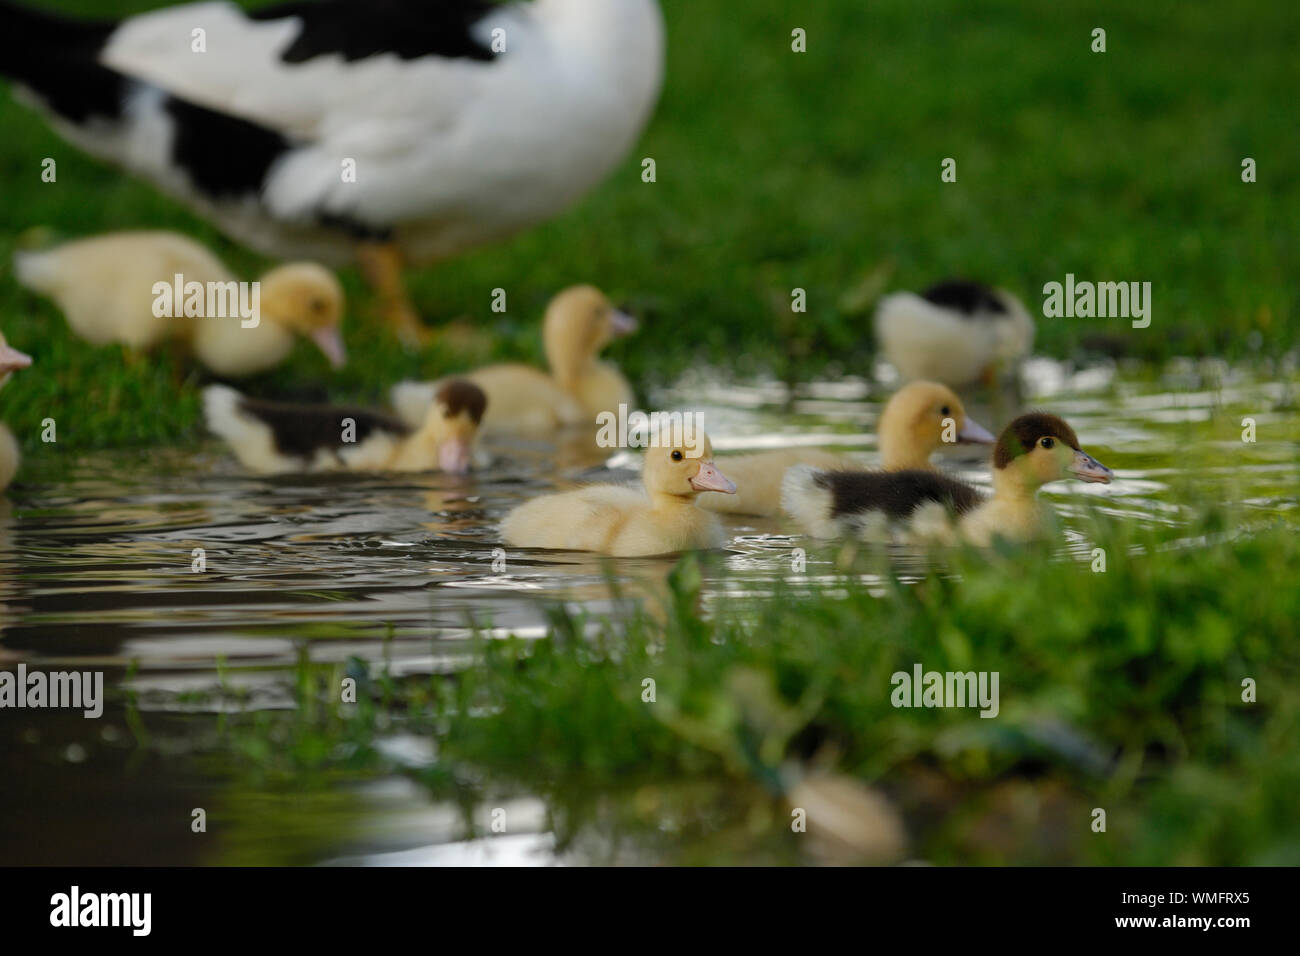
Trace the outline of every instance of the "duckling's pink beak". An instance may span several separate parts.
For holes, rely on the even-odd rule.
[[[716,468],[713,462],[704,462],[695,476],[690,479],[690,484],[695,491],[715,491],[727,494],[734,494],[736,490],[736,485]]]
[[[7,345],[0,346],[0,373],[6,374],[21,369],[29,367],[33,361],[31,357]]]
[[[995,444],[996,436],[973,420],[968,417],[964,421],[962,428],[957,433],[958,443]]]
[[[464,475],[469,471],[471,463],[471,447],[470,442],[462,438],[455,438],[444,441],[439,448],[439,463],[441,470],[449,474],[458,475]]]
[[[1084,482],[1095,483],[1111,483],[1113,476],[1113,471],[1079,449],[1076,450],[1069,470],[1073,476]]]
[[[631,334],[637,331],[639,327],[639,323],[637,319],[629,314],[620,310],[613,310],[611,317],[611,330],[615,338]]]
[[[323,327],[312,332],[310,336],[313,342],[326,357],[332,368],[337,369],[342,368],[346,363],[347,358],[345,345],[342,338],[341,331],[338,327]]]

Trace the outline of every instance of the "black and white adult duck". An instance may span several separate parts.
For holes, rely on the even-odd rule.
[[[226,1],[182,4],[116,20],[67,19],[0,0],[0,67],[70,142],[95,155],[119,164],[193,206],[233,238],[268,255],[341,264],[357,259],[379,293],[386,313],[404,339],[419,339],[421,327],[403,289],[402,265],[443,260],[548,219],[564,210],[611,171],[638,138],[658,97],[663,71],[663,24],[656,0],[538,0],[496,3],[485,0],[297,0],[247,12]]]

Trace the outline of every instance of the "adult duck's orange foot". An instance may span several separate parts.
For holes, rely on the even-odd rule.
[[[392,329],[400,342],[408,348],[414,349],[423,348],[435,339],[435,332],[423,323],[409,302],[384,305],[383,316],[385,321]]]
[[[402,275],[403,263],[401,252],[395,243],[363,243],[357,250],[357,258],[364,276],[378,296],[380,315],[402,344],[410,348],[422,347],[432,341],[434,332],[421,321],[408,295]]]

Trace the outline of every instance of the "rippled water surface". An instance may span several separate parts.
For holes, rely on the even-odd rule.
[[[509,805],[513,836],[466,841],[459,810],[438,805],[403,777],[290,799],[232,785],[226,767],[207,752],[217,705],[197,695],[221,686],[246,690],[245,708],[291,707],[291,669],[304,653],[314,661],[383,660],[399,675],[466,667],[466,640],[473,626],[541,638],[548,601],[575,602],[598,614],[620,614],[605,579],[612,572],[633,601],[672,566],[664,558],[607,562],[586,554],[501,553],[494,525],[512,505],[537,493],[590,478],[611,456],[583,440],[493,443],[497,465],[465,481],[442,476],[261,478],[244,475],[220,446],[86,454],[69,463],[52,455],[36,456],[0,513],[0,668],[103,669],[111,700],[100,721],[61,712],[0,711],[0,862],[316,862],[391,863],[550,862],[558,858],[541,803],[525,795]],[[1300,483],[1295,387],[1212,365],[1175,364],[1158,376],[1122,376],[1107,366],[1077,371],[1039,360],[1025,371],[1027,401],[1067,417],[1088,450],[1119,473],[1112,486],[1060,484],[1046,492],[1066,520],[1063,551],[1082,544],[1070,521],[1086,503],[1126,521],[1179,524],[1188,503],[1236,501],[1261,522],[1294,521]],[[874,461],[874,426],[888,388],[853,379],[799,386],[791,393],[775,381],[723,386],[703,370],[652,396],[655,407],[700,409],[718,452],[798,445],[834,445]],[[803,544],[781,520],[730,519],[731,548],[705,585],[708,600],[764,593],[777,578],[812,586],[832,567],[828,549],[810,549],[806,576],[791,575],[791,550]],[[970,414],[993,428],[1017,410],[1006,396],[969,403]],[[416,767],[431,760],[428,742],[395,735],[387,744],[398,759]],[[223,806],[225,832],[189,835],[192,807]],[[977,459],[948,457],[947,466],[986,484],[986,467]],[[899,552],[895,566],[906,575],[921,558]],[[1241,441],[1244,417],[1254,419],[1257,442]],[[122,690],[132,692],[139,716],[124,711]],[[198,548],[207,568],[194,570]]]

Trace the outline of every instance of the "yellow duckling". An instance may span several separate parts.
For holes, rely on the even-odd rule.
[[[878,426],[878,436],[883,468],[888,471],[932,468],[930,456],[945,444],[966,443],[993,444],[995,436],[968,416],[960,399],[949,387],[934,382],[918,381],[904,386],[893,395],[882,411]],[[721,463],[740,488],[735,496],[725,497],[715,494],[701,495],[699,506],[715,512],[764,516],[776,515],[780,509],[782,481],[787,470],[796,465],[806,465],[825,470],[853,468],[851,461],[841,455],[819,449],[785,449],[746,455],[722,456]]]
[[[488,411],[483,424],[486,431],[522,433],[548,431],[570,426],[596,426],[596,416],[605,410],[617,414],[620,403],[632,407],[635,399],[630,385],[615,367],[596,358],[612,339],[636,331],[636,319],[614,308],[601,291],[587,284],[564,289],[549,302],[543,325],[543,343],[551,373],[518,363],[490,365],[462,376],[478,385],[488,395]],[[393,406],[408,425],[422,419],[437,383],[403,382],[393,387],[391,394]]]
[[[298,335],[310,339],[336,369],[347,361],[340,330],[344,306],[343,289],[332,272],[314,263],[290,263],[266,272],[257,283],[256,315],[252,288],[241,298],[236,276],[212,252],[183,235],[160,231],[112,233],[68,242],[46,251],[19,251],[13,261],[19,283],[56,301],[76,335],[97,346],[118,343],[140,352],[171,339],[187,347],[201,364],[219,376],[244,377],[275,367],[289,356]],[[203,313],[212,305],[213,315],[185,315],[187,284],[201,283]],[[182,296],[175,295],[176,276],[180,276]]]
[[[7,488],[17,471],[21,460],[19,447],[13,435],[4,425],[0,423],[0,490]],[[0,387],[7,383],[13,372],[30,366],[32,361],[31,357],[9,346],[4,336],[0,333]]]
[[[450,379],[440,385],[424,420],[417,429],[381,413],[345,407],[297,405],[249,399],[229,387],[216,385],[203,389],[204,411],[209,430],[226,441],[238,460],[249,470],[270,474],[318,471],[441,471],[464,475],[474,463],[474,444],[487,400],[481,389],[466,380]]]
[[[962,539],[984,547],[998,537],[1021,542],[1041,535],[1045,522],[1044,507],[1035,494],[1046,483],[1072,477],[1087,482],[1110,483],[1113,472],[1080,449],[1076,434],[1064,420],[1046,413],[1031,413],[1015,419],[1002,433],[994,449],[993,496],[987,499],[971,485],[933,471],[913,469],[895,472],[853,471],[822,471],[801,465],[787,471],[782,492],[782,506],[810,534],[817,537],[846,537],[948,543]]]
[[[597,485],[537,498],[512,510],[501,523],[505,544],[515,547],[592,551],[620,557],[648,556],[724,546],[727,539],[717,519],[695,506],[696,497],[707,490],[733,494],[737,486],[715,466],[711,442],[703,434],[669,447],[649,447],[642,473],[644,490],[626,485]]]
[[[919,295],[904,291],[881,298],[875,317],[875,332],[882,352],[906,379],[932,379],[956,388],[980,382],[991,385],[999,372],[1012,366],[1031,351],[1034,335],[1034,322],[1025,307],[1011,293],[968,280],[953,279],[939,282]]]

